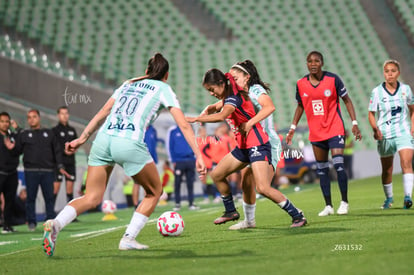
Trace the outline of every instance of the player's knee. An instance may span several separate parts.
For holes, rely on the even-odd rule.
[[[345,171],[344,166],[344,159],[343,155],[336,155],[332,157],[333,163],[335,169],[339,174],[339,172],[343,172]]]
[[[320,176],[328,176],[329,174],[329,162],[317,162],[317,174]]]
[[[213,182],[217,182],[221,180],[219,179],[222,179],[222,176],[221,176],[213,170],[210,174],[210,176],[213,181]]]

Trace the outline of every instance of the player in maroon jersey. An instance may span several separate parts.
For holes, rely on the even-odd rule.
[[[343,162],[344,143],[344,123],[341,114],[339,98],[342,98],[352,120],[352,132],[357,140],[361,140],[362,137],[359,129],[353,104],[343,83],[338,76],[330,72],[322,71],[323,61],[323,57],[321,53],[316,51],[311,51],[307,57],[307,66],[310,73],[297,81],[296,90],[296,97],[298,104],[296,108],[292,124],[286,138],[286,143],[291,144],[291,143],[297,124],[305,110],[309,128],[309,139],[312,145],[317,164],[318,171],[317,172],[320,178],[321,189],[325,200],[326,206],[319,214],[319,216],[326,216],[334,213],[331,197],[328,156],[331,149],[333,164],[338,176],[338,182],[342,199],[336,214],[347,214],[349,210],[347,192],[348,194],[348,181]]]
[[[230,125],[234,133],[237,144],[236,148],[222,159],[211,173],[211,177],[215,183],[219,192],[221,193],[225,209],[224,215],[218,218],[213,222],[216,224],[221,224],[231,220],[235,220],[239,219],[239,214],[236,210],[234,205],[233,198],[229,184],[227,180],[227,176],[236,171],[240,170],[250,164],[252,168],[254,180],[255,179],[257,192],[268,198],[276,203],[292,217],[292,223],[291,227],[297,227],[304,226],[307,222],[302,212],[298,209],[279,191],[271,187],[270,183],[273,175],[273,167],[271,164],[271,148],[267,135],[264,131],[260,123],[256,123],[247,133],[243,131],[242,124],[248,122],[252,117],[256,115],[253,105],[249,98],[248,92],[243,90],[237,86],[232,76],[228,73],[224,74],[219,69],[211,69],[204,74],[203,83],[204,88],[209,91],[212,96],[222,100],[222,104],[214,104],[215,107],[207,110],[205,114],[193,118],[187,117],[187,122],[218,122],[226,119]]]

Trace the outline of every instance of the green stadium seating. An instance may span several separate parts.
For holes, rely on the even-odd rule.
[[[205,8],[220,22],[234,34],[235,39],[214,41],[207,40],[170,1],[158,0],[124,1],[116,0],[86,1],[44,0],[0,1],[0,23],[48,46],[96,74],[101,74],[107,79],[119,85],[127,78],[143,74],[148,58],[158,50],[170,60],[170,75],[169,82],[177,94],[185,111],[197,113],[214,100],[200,85],[204,72],[213,67],[226,71],[235,62],[250,59],[256,64],[264,81],[271,84],[271,95],[276,105],[275,123],[281,128],[289,127],[295,107],[295,82],[307,73],[305,61],[306,55],[311,50],[320,50],[325,56],[325,69],[338,74],[343,80],[353,100],[365,138],[361,148],[375,148],[366,118],[367,106],[371,90],[381,81],[380,66],[388,55],[358,1],[310,0],[286,1],[260,0],[200,0]],[[64,63],[57,67],[50,57],[36,50],[32,53],[17,42],[2,37],[0,45],[3,54],[50,71],[88,82],[93,81],[75,70],[70,70]],[[409,16],[406,22],[414,22],[411,1],[395,0],[396,4],[401,3]],[[350,122],[346,111],[343,107],[344,118],[348,127]],[[302,118],[301,123],[305,124],[306,119]]]

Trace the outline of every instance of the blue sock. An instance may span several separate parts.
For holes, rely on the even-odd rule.
[[[226,212],[232,212],[236,211],[234,203],[232,194],[231,194],[227,196],[222,196],[223,203],[225,207]]]
[[[301,215],[297,208],[293,205],[289,199],[287,199],[287,200],[281,203],[279,203],[279,206],[289,214],[293,218]]]
[[[348,178],[344,168],[344,160],[343,155],[336,155],[332,157],[335,170],[336,170],[337,174],[339,188],[341,193],[342,201],[348,202],[348,196],[347,198],[348,188]]]
[[[331,195],[330,185],[329,170],[329,163],[327,162],[317,162],[317,173],[320,179],[320,186],[325,200],[325,204],[328,205],[332,206]]]

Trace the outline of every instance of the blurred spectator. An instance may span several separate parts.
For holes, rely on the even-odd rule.
[[[19,184],[19,186],[17,190],[17,195],[15,198],[15,200],[12,217],[12,221],[13,225],[18,225],[25,224],[26,222],[26,204],[27,194],[25,185]]]
[[[132,199],[133,192],[134,182],[131,177],[126,176],[124,177],[123,186],[123,194],[125,195],[127,203],[127,207],[132,207],[136,205],[133,202],[133,197]]]
[[[10,115],[5,112],[0,112],[0,135],[1,139],[0,146],[0,193],[4,195],[3,226],[2,234],[11,233],[15,231],[12,226],[12,215],[18,182],[17,167],[19,163],[19,155],[17,150],[13,149],[17,133],[11,131],[11,124]]]
[[[225,123],[221,123],[216,129],[214,134],[217,142],[211,144],[210,151],[213,163],[213,166],[217,165],[222,158],[236,147],[236,142],[234,138],[233,133],[229,128],[229,126]],[[236,196],[241,198],[241,181],[240,170],[230,175],[228,178],[229,183],[231,187],[232,194],[236,195]],[[222,198],[220,196],[218,198]]]
[[[203,160],[207,168],[207,172],[206,176],[202,178],[204,202],[205,204],[210,202],[209,195],[214,199],[218,196],[219,198],[218,192],[213,181],[210,176],[210,173],[212,169],[213,165],[211,154],[211,148],[214,144],[218,142],[215,137],[209,136],[208,137],[206,129],[204,125],[199,127],[197,135],[197,143],[200,150],[202,154]]]
[[[59,191],[63,178],[65,178],[66,190],[66,198],[68,202],[72,200],[74,196],[73,193],[74,182],[76,179],[76,171],[75,154],[71,154],[69,155],[64,152],[65,144],[77,138],[77,134],[75,129],[69,125],[69,114],[67,106],[62,106],[57,109],[57,115],[59,122],[57,126],[52,129],[55,135],[63,153],[62,158],[63,164],[65,168],[69,175],[69,177],[64,177],[64,175],[58,171],[56,171],[56,176],[54,184],[54,198],[55,202]]]
[[[55,218],[54,206],[53,185],[55,174],[55,169],[58,168],[60,172],[69,178],[70,176],[64,169],[62,158],[62,149],[59,144],[54,133],[51,129],[42,128],[40,121],[40,114],[38,110],[32,109],[27,114],[28,123],[31,129],[22,131],[18,136],[16,143],[12,145],[10,149],[14,148],[19,153],[23,153],[23,161],[25,174],[25,178],[27,194],[26,209],[29,231],[35,231],[37,220],[36,221],[35,204],[39,186],[40,184],[46,208],[46,220]]]
[[[192,210],[196,210],[200,208],[194,204],[194,194],[195,166],[195,157],[190,147],[185,139],[183,134],[177,125],[171,127],[168,131],[166,139],[166,148],[171,162],[174,163],[174,170],[175,182],[174,186],[175,194],[175,204],[174,211],[179,211],[181,207],[181,184],[184,174],[186,179],[188,193],[189,209]]]
[[[166,205],[168,200],[170,200],[172,195],[174,191],[174,187],[175,179],[174,172],[171,168],[170,165],[170,161],[166,160],[163,165],[163,173],[161,176],[161,180],[163,188],[163,194],[160,199],[159,204],[160,205]]]
[[[157,132],[155,128],[151,125],[149,125],[145,133],[144,140],[144,142],[147,146],[149,152],[151,156],[156,164],[158,163],[158,158],[156,149],[158,140],[157,136]],[[138,206],[139,201],[140,185],[138,184],[134,184],[132,188],[132,201],[134,205],[134,206]]]
[[[345,170],[347,174],[349,179],[353,179],[353,158],[354,144],[352,136],[349,135],[349,131],[347,129],[345,132],[345,140],[344,159],[344,164]]]

